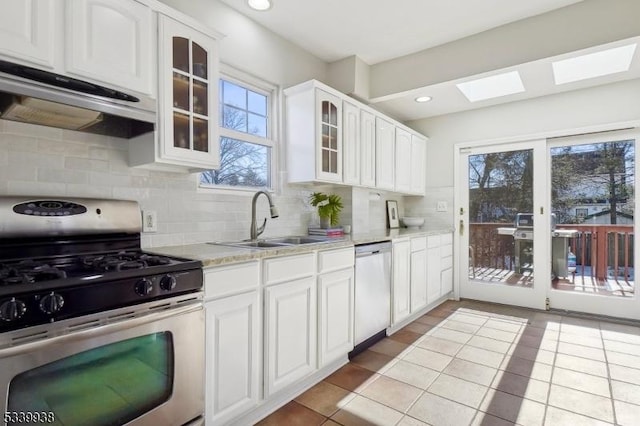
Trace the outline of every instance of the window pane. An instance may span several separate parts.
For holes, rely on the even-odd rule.
[[[173,68],[178,69],[187,73],[189,72],[189,40],[185,38],[181,37],[173,37]]]
[[[247,105],[246,101],[247,95],[247,90],[239,86],[227,81],[223,81],[223,91],[222,93],[223,97],[222,99],[224,104],[234,106],[241,109],[247,109]]]
[[[207,84],[199,81],[194,80],[193,85],[193,112],[199,114],[204,115],[208,115],[208,88]]]
[[[27,371],[14,377],[9,386],[7,406],[7,411],[26,412],[55,412],[55,424],[74,425],[111,425],[127,423],[168,400],[172,393],[174,372],[173,340],[170,332],[160,332],[114,343],[79,353]]]
[[[193,55],[193,74],[203,79],[207,79],[208,75],[207,68],[207,53],[205,49],[204,49],[196,43],[193,43],[192,47]]]
[[[249,113],[248,116],[248,132],[258,136],[267,137],[267,121],[266,117]]]
[[[267,116],[267,97],[263,95],[256,93],[257,92],[248,91],[248,105],[249,103],[248,109],[249,111],[263,116]]]
[[[222,123],[222,127],[235,130],[242,132],[247,133],[247,113],[244,111],[236,108],[225,106],[223,109]]]
[[[269,167],[271,160],[271,148],[234,139],[225,137],[221,137],[220,142],[220,168],[217,170],[206,171],[201,174],[201,183],[208,184],[237,186],[260,187],[270,187],[270,178]]]
[[[193,149],[198,151],[205,152],[209,151],[208,124],[207,120],[200,119],[198,118],[194,118],[193,123]]]

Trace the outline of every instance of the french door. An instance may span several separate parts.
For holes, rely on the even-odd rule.
[[[468,147],[458,146],[455,223],[457,239],[457,255],[458,293],[460,297],[541,309],[549,308],[626,318],[640,319],[640,300],[635,291],[637,254],[635,248],[636,222],[634,218],[639,201],[635,195],[637,157],[635,153],[639,132],[625,131],[504,144],[492,144]]]
[[[548,242],[544,237],[550,226],[548,210],[545,205],[544,192],[538,189],[546,187],[545,162],[545,140],[538,140],[518,143],[468,147],[459,147],[457,194],[455,218],[458,252],[459,297],[541,309],[545,306],[546,285],[550,272],[549,262],[543,261]]]

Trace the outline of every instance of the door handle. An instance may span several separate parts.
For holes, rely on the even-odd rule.
[[[459,222],[459,232],[460,236],[463,236],[464,234],[464,221],[461,219]]]

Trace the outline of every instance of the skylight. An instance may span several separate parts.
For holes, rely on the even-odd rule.
[[[525,90],[519,74],[516,70],[509,72],[488,77],[470,81],[457,84],[458,89],[465,95],[470,102],[474,102],[524,92]]]
[[[632,44],[624,46],[554,62],[552,64],[555,82],[558,85],[627,71],[629,70],[631,63],[637,44]]]

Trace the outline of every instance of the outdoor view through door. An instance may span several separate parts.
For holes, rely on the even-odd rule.
[[[533,256],[533,149],[527,149],[468,155],[469,245],[469,280],[474,282],[506,284],[512,286],[529,287],[533,286],[534,261]]]
[[[626,297],[634,296],[634,252],[633,233],[635,194],[635,148],[633,140],[622,140],[611,142],[551,147],[551,204],[557,218],[556,232],[552,232],[552,285],[554,289],[603,295]]]

